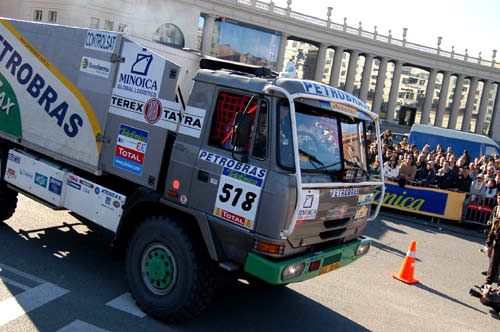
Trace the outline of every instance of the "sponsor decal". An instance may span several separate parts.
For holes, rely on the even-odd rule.
[[[21,157],[12,153],[9,153],[8,158],[8,160],[13,162],[17,164],[20,164],[21,162]]]
[[[34,175],[33,173],[29,171],[22,168],[19,171],[19,173],[20,175],[30,179],[33,179]]]
[[[320,192],[319,190],[304,190],[303,193],[303,197],[301,207],[298,212],[297,220],[308,220],[315,219],[317,214],[319,202]]]
[[[111,71],[111,63],[107,61],[97,59],[89,57],[83,56],[81,62],[80,71],[85,73],[104,78],[108,79]]]
[[[262,180],[263,182],[267,174],[267,170],[254,166],[234,160],[230,158],[224,157],[204,150],[200,150],[199,159],[219,165],[239,172]]]
[[[94,187],[94,184],[88,181],[81,178],[78,181],[80,184],[91,189],[95,188]]]
[[[146,152],[149,134],[148,132],[132,127],[125,125],[120,125],[113,163],[114,166],[125,171],[141,176],[144,162],[144,157]]]
[[[35,174],[34,183],[44,188],[47,188],[48,181],[48,177],[40,173],[36,172]]]
[[[183,204],[187,204],[188,200],[188,197],[185,195],[181,195],[180,198],[180,202]]]
[[[150,124],[155,124],[160,120],[162,113],[162,106],[161,102],[157,99],[155,98],[151,98],[146,102],[144,112],[144,117],[146,121]]]
[[[43,144],[46,149],[64,154],[66,150],[71,152],[71,158],[92,166],[97,166],[99,159],[99,153],[102,143],[96,141],[95,136],[102,132],[94,111],[80,90],[37,50],[37,45],[44,43],[40,40],[35,40],[33,44],[26,40],[7,20],[0,20],[0,78],[1,84],[0,93],[5,93],[3,100],[4,111],[0,111],[0,131],[8,132],[12,135],[22,137],[26,141],[39,145]],[[15,95],[24,97],[15,100]],[[45,137],[42,143],[40,137]],[[10,106],[13,102],[16,106]]]
[[[90,49],[110,53],[114,53],[115,47],[117,40],[117,35],[113,33],[104,32],[102,31],[88,30],[87,33],[84,46],[86,49]]]
[[[123,47],[122,55],[125,59],[125,62],[120,64],[115,89],[121,96],[135,99],[145,101],[151,98],[158,98],[162,80],[165,64],[164,59],[133,43],[125,41]]]
[[[59,196],[61,195],[62,189],[62,181],[59,180],[52,177],[50,177],[49,184],[49,191]]]
[[[350,94],[340,90],[324,84],[311,81],[302,80],[301,82],[305,93],[307,93],[336,99],[338,101],[351,103],[364,109],[369,110],[369,107],[362,101],[358,98]]]
[[[363,205],[358,208],[358,209],[353,220],[355,221],[359,221],[366,218],[368,216],[369,206],[370,205]]]
[[[15,137],[21,137],[22,132],[20,112],[18,103],[17,98],[12,88],[4,76],[0,73],[0,130]]]
[[[248,174],[252,171],[249,169],[245,173],[242,166],[240,171],[227,167],[223,167],[214,208],[214,215],[231,222],[249,229],[254,229],[254,223],[260,200],[261,193],[266,173],[262,173],[262,177],[258,177],[261,169],[257,168],[255,175]]]
[[[448,194],[444,192],[441,192],[429,189],[405,187],[403,188],[395,184],[385,183],[385,194],[383,200],[383,205],[411,211],[424,212],[443,215],[445,212],[448,198]],[[374,201],[378,202],[380,198],[381,194],[380,188],[378,186],[375,190]]]
[[[343,205],[333,207],[329,209],[326,213],[326,218],[329,219],[334,220],[349,217],[356,214],[357,208],[358,207],[351,207],[348,205],[341,204]]]
[[[81,185],[77,182],[73,181],[69,179],[68,179],[66,183],[67,183],[67,185],[77,190],[81,190]]]
[[[117,90],[115,89],[111,99],[110,113],[122,116],[131,119],[145,123],[153,124],[162,128],[173,131],[178,130],[179,133],[198,138],[200,137],[204,122],[206,113],[205,109],[188,106],[183,113],[180,110],[180,105],[174,102],[156,98],[152,98],[145,102],[135,99],[119,95]],[[148,103],[151,108],[148,110]],[[161,113],[159,110],[161,107]]]
[[[16,171],[14,169],[8,168],[6,174],[7,172],[7,177],[11,179],[15,179],[17,178],[16,175]]]
[[[344,188],[340,189],[331,189],[330,192],[330,196],[333,198],[350,197],[359,195],[359,188]]]
[[[365,195],[360,195],[358,196],[358,200],[357,204],[359,205],[370,204],[373,202],[374,198],[374,194],[363,194]]]

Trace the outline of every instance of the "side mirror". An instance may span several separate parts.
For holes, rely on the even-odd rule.
[[[241,149],[247,149],[249,141],[253,124],[254,123],[254,119],[251,115],[243,113],[237,113],[234,123],[233,128],[232,144],[234,148]]]
[[[248,150],[247,150],[251,134],[252,127],[254,122],[254,118],[251,115],[241,112],[236,115],[233,126],[233,133],[231,143],[233,147],[233,151],[232,153],[233,157],[239,161],[247,163],[248,159]],[[241,156],[241,160],[235,157],[235,153],[240,154]]]

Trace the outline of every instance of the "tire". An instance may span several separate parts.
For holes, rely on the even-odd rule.
[[[126,268],[130,290],[138,306],[146,313],[159,320],[170,323],[180,322],[194,318],[206,308],[212,299],[215,293],[216,280],[215,265],[202,246],[179,225],[165,216],[154,216],[146,219],[136,230],[131,239],[127,255]]]
[[[5,182],[2,180],[4,175],[7,161],[7,157],[4,155],[3,151],[7,151],[0,146],[0,171],[1,169],[0,178],[0,222],[7,220],[13,215],[16,209],[18,200],[17,199],[17,192],[8,188]]]
[[[17,197],[17,192],[12,190],[8,188],[4,182],[0,181],[0,222],[7,220],[12,217],[16,209],[18,200]]]

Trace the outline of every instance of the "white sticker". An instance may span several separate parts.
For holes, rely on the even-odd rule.
[[[158,98],[162,80],[165,64],[165,59],[131,42],[124,42],[123,47],[122,55],[126,60],[120,64],[115,87],[115,92],[122,96],[140,101],[145,102],[151,98]]]
[[[214,215],[248,229],[253,229],[262,189],[265,177],[261,178],[249,175],[224,166],[220,180],[214,210]]]
[[[111,71],[111,64],[110,62],[97,59],[89,57],[83,56],[80,67],[80,71],[89,74],[101,77],[108,79]]]
[[[319,190],[304,190],[303,193],[303,197],[302,201],[301,206],[298,213],[298,220],[308,220],[315,219],[317,214],[319,202],[319,196],[320,198]]]
[[[373,202],[374,198],[374,194],[363,194],[365,195],[360,195],[358,196],[358,200],[357,204],[360,205],[369,204]]]
[[[88,30],[87,33],[84,46],[85,48],[110,53],[114,52],[117,39],[117,35],[113,33],[104,32],[102,31]]]
[[[179,125],[179,133],[194,137],[199,138],[202,130],[206,112],[204,109],[188,106],[183,115],[181,115],[180,108],[180,104],[167,100],[155,98],[151,98],[145,102],[115,94],[119,91],[115,89],[111,99],[110,113],[118,115],[141,122],[157,126],[172,131],[176,131]]]

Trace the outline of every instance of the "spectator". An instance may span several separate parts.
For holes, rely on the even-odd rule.
[[[442,145],[443,144],[437,144],[436,149],[437,150],[432,151],[436,154],[444,153],[444,151]]]
[[[413,159],[413,155],[411,154],[407,154],[401,166],[400,167],[398,176],[399,180],[398,179],[398,184],[403,187],[407,182],[412,181],[414,180],[416,173],[416,167],[414,164]]]
[[[468,151],[469,150],[464,150],[462,156],[460,158],[464,160],[464,164],[466,165],[470,163],[471,161]]]
[[[497,173],[495,179],[497,190],[497,192],[500,192],[500,173]]]
[[[472,181],[472,180],[469,175],[469,169],[466,167],[459,169],[459,173],[457,181],[457,188],[459,191],[466,192],[470,192]]]
[[[402,149],[405,149],[408,144],[407,138],[405,137],[403,137],[402,141],[400,143]]]
[[[374,162],[371,164],[370,165],[370,170],[371,174],[380,175],[380,164],[378,155],[377,155]]]
[[[469,175],[473,181],[475,180],[478,174],[477,169],[474,163],[472,162],[470,163],[469,164]]]
[[[488,257],[489,257],[489,269],[488,267],[486,282],[484,286],[490,286],[496,280],[498,285],[498,276],[500,261],[500,193],[496,197],[497,202],[497,206],[495,207],[488,223],[491,227],[486,241]]]
[[[398,160],[393,157],[383,165],[384,173],[385,178],[392,179],[397,179],[399,174],[399,169]]]
[[[378,152],[377,145],[373,144],[369,146],[370,147],[368,155],[368,160],[369,164],[373,164],[371,163],[375,162],[376,156],[378,156]]]
[[[487,166],[486,171],[485,180],[489,180],[490,179],[494,181],[495,175],[495,167],[490,165],[491,166]]]
[[[436,173],[434,167],[434,162],[430,161],[428,162],[427,163],[427,176],[423,182],[423,184],[428,185],[426,186],[434,185],[436,180]]]
[[[442,168],[438,171],[437,176],[437,181],[439,188],[443,189],[447,189],[455,187],[454,186],[454,176],[448,161],[444,161]]]
[[[427,176],[427,163],[425,159],[425,155],[424,154],[420,154],[417,159],[416,168],[416,174],[415,179],[420,181],[425,179]]]
[[[392,143],[392,134],[391,130],[385,130],[382,136],[382,144],[386,144],[391,145]]]
[[[483,176],[482,174],[478,174],[476,178],[472,183],[471,185],[470,192],[474,201],[481,199],[484,195],[485,191],[485,184],[483,180]]]
[[[496,185],[494,180],[490,179],[489,178],[486,182],[485,194],[485,202],[486,202],[488,206],[493,207],[493,206],[495,202],[495,197],[497,193],[497,190]]]

